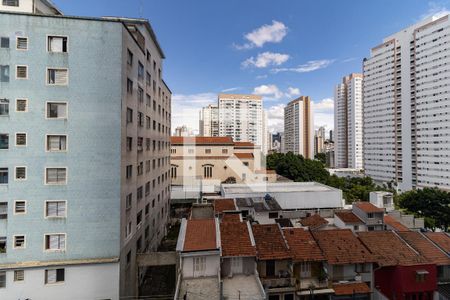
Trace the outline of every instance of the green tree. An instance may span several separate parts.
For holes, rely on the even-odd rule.
[[[448,231],[450,224],[450,193],[436,188],[425,188],[422,189],[410,191],[400,194],[397,198],[398,205],[407,212],[413,214],[418,217],[423,217],[425,220],[425,226],[434,230],[437,228]]]
[[[325,166],[326,164],[326,154],[324,153],[317,153],[314,158],[317,160],[318,160],[324,164]]]

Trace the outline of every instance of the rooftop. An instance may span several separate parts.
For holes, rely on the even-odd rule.
[[[283,229],[284,235],[289,246],[293,259],[297,261],[321,261],[325,260],[321,250],[316,242],[310,232],[302,228],[287,228]]]
[[[303,226],[308,227],[311,229],[316,229],[323,226],[328,224],[328,221],[326,220],[318,214],[315,214],[308,217],[301,219],[300,222]]]
[[[241,222],[241,214],[239,213],[224,213],[222,217],[221,222]]]
[[[282,209],[280,205],[278,203],[275,198],[268,196],[264,197],[242,198],[236,198],[236,203],[239,208],[252,207],[257,212],[258,212],[281,211]]]
[[[381,266],[393,266],[402,265],[404,266],[422,264],[425,262],[421,256],[410,248],[407,244],[391,231],[371,231],[369,232],[359,232],[358,235],[363,244],[371,251],[376,258],[377,263]]]
[[[200,251],[213,250],[217,249],[216,232],[216,224],[215,219],[199,219],[195,220],[191,219],[192,220],[187,220],[186,230],[184,240],[184,244],[183,251]]]
[[[389,215],[385,215],[384,218],[384,222],[385,224],[390,226],[393,230],[401,232],[404,231],[409,231],[409,228],[402,224],[393,217]]]
[[[280,227],[278,224],[268,224],[266,225],[253,225],[252,229],[256,245],[258,259],[263,260],[283,259],[287,259],[291,258],[291,254],[287,245]]]
[[[245,100],[262,100],[262,96],[249,94],[219,94],[218,97],[220,99],[228,99]]]
[[[363,282],[355,282],[353,283],[345,283],[333,284],[333,288],[336,296],[346,295],[361,294],[370,293],[371,291],[367,284]]]
[[[218,277],[198,277],[196,278],[183,278],[181,282],[180,291],[178,296],[178,300],[183,300],[185,295],[187,295],[187,299],[197,299],[220,300],[220,294],[219,281]]]
[[[347,224],[363,224],[363,221],[358,217],[350,210],[340,210],[342,211],[337,211],[335,212],[335,216],[337,216],[343,222]]]
[[[235,156],[240,159],[253,159],[254,157],[253,153],[234,153]]]
[[[354,202],[353,205],[354,206],[358,207],[361,210],[367,213],[375,213],[384,212],[384,209],[378,207],[369,202]]]
[[[430,262],[431,262],[437,265],[450,265],[450,258],[440,249],[423,235],[419,232],[407,231],[409,232],[399,232],[400,237],[402,238],[412,247]]]
[[[215,199],[214,202],[214,208],[215,214],[220,214],[224,212],[225,211],[235,211],[236,209],[235,202],[234,204],[234,199],[228,198],[225,198],[221,199]]]
[[[235,147],[254,147],[254,144],[252,142],[248,142],[238,141],[234,143],[235,145]]]
[[[238,193],[261,192],[271,193],[278,192],[324,192],[337,190],[333,188],[319,183],[313,182],[276,182],[274,183],[265,183],[243,184],[226,184],[222,185],[225,192],[232,193]]]
[[[311,232],[323,252],[326,260],[331,264],[348,264],[372,262],[376,261],[375,257],[367,250],[358,238],[353,233],[350,229],[334,229],[330,230],[324,230]]]
[[[254,275],[246,276],[248,275],[234,275],[230,278],[226,277],[223,278],[223,293],[224,299],[239,299],[244,300],[265,299],[262,291],[258,282],[259,278]]]
[[[432,241],[442,249],[446,252],[450,254],[450,237],[448,233],[442,232],[426,232],[425,234],[427,238],[428,238]]]
[[[232,137],[209,137],[201,136],[193,137],[189,137],[171,136],[171,144],[174,145],[228,145],[233,146],[234,144]]]
[[[229,256],[256,256],[256,252],[255,245],[250,236],[248,228],[247,222],[224,222],[220,224],[220,233],[222,252],[222,256],[226,257]]]

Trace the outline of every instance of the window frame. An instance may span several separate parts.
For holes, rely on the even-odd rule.
[[[67,200],[45,200],[44,205],[44,219],[63,219],[67,218],[68,211]],[[49,202],[64,202],[65,204],[65,211],[64,216],[49,216],[47,213],[47,207]]]
[[[29,69],[28,65],[15,65],[15,79],[18,80],[28,80],[29,78]],[[26,77],[22,78],[23,77],[18,77],[18,68],[20,67],[25,67],[26,69]]]
[[[64,233],[61,232],[57,233],[44,233],[44,242],[43,249],[44,247],[44,252],[48,253],[59,252],[65,252],[67,249],[67,233]],[[46,237],[48,236],[52,236],[54,235],[63,235],[64,237],[64,249],[46,249]]]
[[[69,36],[63,35],[51,34],[47,34],[46,37],[46,49],[47,53],[69,53]],[[49,41],[50,37],[62,38],[66,38],[66,52],[62,51],[61,52],[49,51]]]
[[[27,200],[14,200],[13,215],[26,215],[27,213]],[[23,202],[24,204],[24,212],[17,212],[16,209],[17,202]]]
[[[46,134],[44,144],[45,142],[44,148],[45,146],[45,152],[48,153],[55,153],[68,152],[68,135],[66,134]],[[62,137],[60,136],[65,136],[66,139],[65,144],[65,150],[49,150],[48,147],[48,138],[51,136],[57,136]]]
[[[65,268],[53,268],[51,269],[45,269],[44,272],[44,285],[60,285],[65,283]],[[55,282],[48,282],[48,271],[52,271],[54,270],[56,272],[55,277]],[[64,280],[60,281],[58,281],[58,270],[63,270],[63,274]]]
[[[59,166],[56,166],[52,167],[44,167],[44,185],[55,186],[67,185],[68,181],[68,174],[69,172],[68,167],[64,166],[65,167]],[[47,180],[47,169],[65,169],[66,171],[65,182],[63,183],[48,183]]]
[[[15,101],[15,112],[18,113],[24,113],[28,112],[28,109],[29,105],[28,107],[29,99],[27,98],[16,98]],[[25,109],[24,111],[18,110],[18,101],[22,101],[21,100],[25,101],[26,104]]]
[[[68,120],[69,118],[68,105],[68,101],[46,101],[45,104],[45,119],[48,120]],[[66,117],[65,118],[59,117],[54,118],[52,117],[48,117],[49,111],[48,106],[49,108],[49,104],[65,104],[66,110],[65,108],[66,113]]]
[[[27,166],[14,166],[14,181],[26,181],[28,176],[27,175]],[[18,179],[17,176],[17,168],[25,168],[25,178],[23,179]]]
[[[17,250],[26,249],[26,235],[24,234],[14,234],[13,236],[12,243],[13,249]],[[23,235],[23,246],[21,247],[17,247],[16,244],[16,238],[18,237],[22,237]]]
[[[70,79],[69,76],[69,68],[55,67],[46,67],[45,80],[45,85],[48,86],[69,86]],[[67,79],[66,84],[58,84],[54,83],[54,84],[49,83],[49,70],[65,70],[67,73]],[[56,81],[56,74],[55,76],[55,83]]]
[[[25,281],[25,270],[23,269],[17,269],[13,271],[13,282],[17,283],[21,283]],[[21,281],[19,276],[16,275],[20,273],[19,272],[22,274]]]
[[[24,148],[28,146],[28,136],[26,132],[15,132],[14,136],[15,138],[15,147]],[[25,136],[25,144],[23,145],[18,145],[18,140],[17,136],[20,134],[24,134]]]
[[[28,51],[29,49],[29,37],[27,36],[16,36],[16,45],[15,50],[20,51]],[[27,45],[26,49],[23,49],[18,47],[19,45],[19,39],[26,39],[26,47]]]

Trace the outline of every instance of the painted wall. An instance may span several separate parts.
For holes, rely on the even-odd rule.
[[[196,255],[196,257],[200,256],[206,258],[206,268],[203,274],[205,274],[202,276],[217,276],[220,268],[220,257],[217,253],[217,255]],[[183,278],[188,278],[199,277],[195,275],[194,274],[194,256],[191,256],[187,257],[183,257],[182,260],[182,274]]]
[[[14,282],[14,270],[7,271],[6,284],[8,288],[4,289],[0,289],[0,299],[20,299],[41,300],[64,299],[68,300],[91,299],[102,299],[119,300],[119,263],[111,263],[109,264],[83,265],[65,267],[65,282],[53,284],[45,284],[45,268],[39,268],[27,269],[24,274],[25,278],[24,282]]]

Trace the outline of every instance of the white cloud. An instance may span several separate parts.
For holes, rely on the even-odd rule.
[[[288,87],[286,95],[288,97],[292,97],[299,96],[301,93],[299,88]]]
[[[313,106],[314,112],[323,113],[334,113],[334,100],[331,98],[327,98],[323,99],[318,102],[313,102]]]
[[[255,59],[253,56],[242,62],[242,66],[245,67],[251,67],[251,66],[259,68],[264,68],[270,66],[277,66],[282,64],[288,60],[290,56],[287,54],[276,53],[270,52],[265,52],[258,54],[258,55]]]
[[[265,73],[265,75],[260,75],[256,76],[256,79],[266,79],[268,77]]]
[[[277,43],[281,42],[286,35],[288,28],[281,22],[273,20],[271,24],[266,24],[256,29],[251,32],[245,34],[244,37],[248,42],[242,45],[234,45],[235,48],[239,50],[244,49],[250,49],[256,47],[260,48],[266,43]]]
[[[234,87],[230,88],[224,89],[220,92],[224,92],[225,93],[235,91],[241,89],[240,87]]]
[[[261,85],[254,88],[253,93],[257,95],[265,96],[265,100],[271,100],[278,99],[284,96],[283,95],[283,94],[276,85],[270,84],[272,85]]]
[[[420,18],[422,20],[432,17],[434,17],[438,18],[448,14],[450,14],[450,10],[448,9],[443,5],[432,1],[428,3],[429,8],[427,12],[421,15]]]
[[[328,131],[329,130],[334,128],[334,100],[331,98],[326,98],[317,102],[313,102],[314,121],[315,127],[315,128],[319,128],[321,126],[326,127]]]
[[[271,132],[279,132],[284,131],[284,109],[286,105],[284,104],[277,104],[267,109],[268,123],[268,130]]]
[[[326,128],[327,132],[329,130],[332,130],[334,127],[334,116],[331,112],[331,114],[327,113],[314,113],[314,125],[315,129],[317,129],[322,126]]]
[[[194,130],[198,130],[199,126],[199,113],[201,108],[210,104],[217,103],[217,93],[199,93],[197,94],[174,94],[172,97],[172,128],[174,129],[179,126],[185,125],[189,128]]]
[[[288,68],[278,68],[272,69],[272,72],[276,73],[283,72],[290,72],[305,73],[315,71],[327,67],[335,61],[333,60],[324,59],[322,60],[316,60],[308,61],[307,63],[300,65],[296,67]]]

